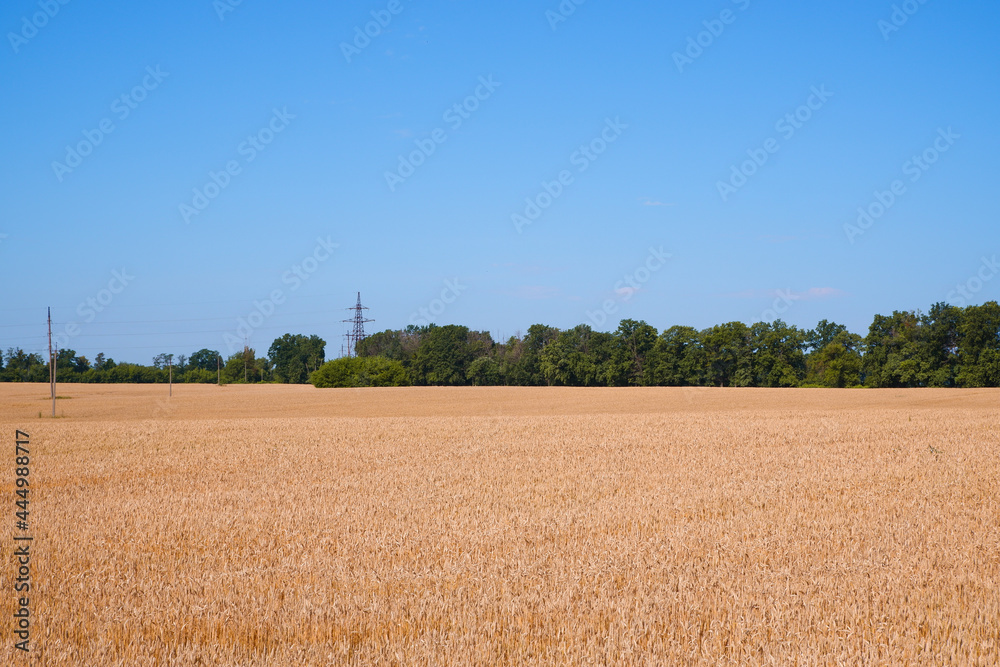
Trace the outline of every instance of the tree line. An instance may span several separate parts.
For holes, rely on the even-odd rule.
[[[992,302],[961,308],[938,302],[926,314],[915,311],[895,311],[890,316],[877,315],[864,338],[842,325],[822,319],[814,329],[804,330],[779,321],[749,325],[735,321],[702,330],[676,325],[661,332],[644,321],[623,319],[614,333],[599,332],[584,324],[565,330],[539,324],[530,326],[525,336],[517,336],[496,344],[488,333],[457,325],[416,327],[378,332],[357,344],[357,358],[329,361],[311,378],[314,384],[324,387],[414,385],[619,386],[816,387],[1000,387],[1000,305]]]
[[[202,349],[189,355],[157,354],[150,365],[117,362],[101,353],[91,361],[71,349],[59,350],[56,354],[57,382],[112,383],[165,383],[171,379],[175,382],[214,383],[307,383],[311,373],[318,369],[325,360],[325,341],[316,336],[286,334],[273,341],[266,356],[258,358],[254,349],[248,347],[225,358],[216,350]],[[26,352],[19,348],[8,348],[6,353],[0,353],[0,381],[17,382],[47,382],[49,378],[49,365],[40,354]]]
[[[258,357],[250,347],[223,360],[217,350],[201,349],[188,357],[163,354],[154,357],[152,366],[118,363],[99,354],[92,363],[72,350],[58,351],[58,382],[166,382],[171,372],[175,382],[249,382],[312,383],[319,387],[397,386],[406,385],[619,386],[822,387],[1000,387],[1000,305],[991,301],[978,306],[959,307],[935,303],[928,312],[895,311],[890,315],[876,315],[865,337],[851,332],[843,325],[823,320],[807,331],[780,321],[752,323],[731,322],[700,330],[687,326],[671,326],[661,332],[646,322],[624,318],[614,332],[599,332],[584,324],[564,330],[541,324],[532,325],[525,333],[496,343],[489,333],[458,325],[414,326],[374,334],[357,343],[354,357],[325,361],[325,342],[317,336],[285,334],[273,342],[266,357]],[[48,366],[41,356],[10,348],[0,359],[0,381],[48,381]]]

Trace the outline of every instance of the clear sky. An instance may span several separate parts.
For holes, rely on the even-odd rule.
[[[643,319],[658,328],[781,319],[807,329],[826,317],[864,335],[875,313],[923,308],[941,300],[964,306],[1000,298],[997,178],[1000,173],[1000,5],[969,0],[830,2],[715,0],[683,2],[401,0],[364,2],[189,0],[167,3],[12,0],[0,7],[3,155],[0,165],[0,346],[43,351],[47,305],[62,347],[148,365],[156,353],[188,354],[205,346],[229,354],[245,335],[260,355],[282,333],[318,334],[327,341],[327,357],[338,357],[357,291],[370,311],[369,332],[431,321],[491,331],[499,341],[536,323],[613,330],[621,318]]]

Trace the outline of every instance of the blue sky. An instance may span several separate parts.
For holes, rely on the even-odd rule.
[[[160,5],[13,0],[0,8],[0,73],[8,102],[0,107],[6,146],[0,168],[0,346],[44,350],[45,307],[51,306],[60,343],[92,359],[101,350],[117,360],[148,363],[157,352],[188,354],[205,346],[229,354],[244,335],[261,354],[283,332],[317,334],[328,340],[327,357],[339,356],[349,308],[360,290],[374,331],[427,321],[463,324],[504,339],[536,323],[613,330],[621,318],[643,319],[658,328],[780,318],[807,329],[825,317],[864,334],[875,313],[927,308],[938,300],[966,305],[1000,298],[993,257],[1000,252],[996,190],[1000,100],[1000,5],[968,1],[809,3],[716,0],[680,3],[406,1],[346,2],[184,1]]]

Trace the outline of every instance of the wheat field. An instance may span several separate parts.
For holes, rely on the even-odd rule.
[[[490,388],[424,388],[321,390],[303,386],[177,386],[169,400],[164,386],[61,385],[56,419],[50,417],[47,385],[0,385],[2,524],[0,663],[55,665],[877,665],[996,665],[1000,660],[1000,392],[994,390],[853,390]],[[15,428],[31,435],[32,628],[29,654],[13,649]]]

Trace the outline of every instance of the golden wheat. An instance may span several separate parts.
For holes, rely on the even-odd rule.
[[[61,386],[56,419],[47,418],[46,385],[0,385],[2,541],[0,660],[7,664],[96,665],[222,664],[226,665],[357,664],[409,665],[924,664],[996,665],[1000,660],[1000,392],[993,390],[837,390],[434,388],[339,390],[270,386],[179,386],[169,401],[162,386]],[[31,654],[13,651],[14,428],[31,433],[34,543]]]

